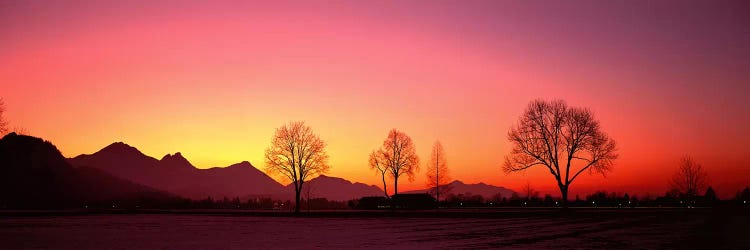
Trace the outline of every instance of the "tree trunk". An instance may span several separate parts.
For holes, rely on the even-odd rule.
[[[436,197],[437,204],[436,208],[440,209],[439,208],[440,204],[439,203],[440,199],[439,201],[439,191],[436,187],[437,199]]]
[[[310,195],[311,189],[310,191],[310,186],[308,186],[308,188],[306,192],[306,200],[307,212],[310,213],[310,207],[311,209],[310,202]]]
[[[295,201],[296,199],[295,206],[295,213],[300,213],[301,209],[301,197],[300,192],[301,194],[301,188],[295,188]]]
[[[562,185],[559,186],[561,192],[562,198],[562,207],[563,209],[567,209],[568,207],[568,186]]]
[[[382,174],[383,188],[384,186],[383,190],[386,198],[391,198],[388,196],[387,189],[385,175],[384,173]]]
[[[439,183],[440,185],[439,178],[439,163],[437,159],[436,161],[436,193],[437,207],[435,208],[439,208]],[[435,158],[437,158],[436,156]]]
[[[398,193],[398,177],[394,177],[394,195],[397,195]]]

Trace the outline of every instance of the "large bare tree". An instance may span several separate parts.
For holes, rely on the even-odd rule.
[[[280,175],[288,179],[294,184],[295,192],[295,212],[300,213],[300,207],[301,194],[304,182],[318,175],[328,172],[330,167],[328,164],[328,156],[325,150],[325,143],[314,133],[310,127],[300,121],[298,122],[292,122],[277,129],[270,145],[266,150],[265,155],[265,161],[266,165],[265,170],[269,175]]]
[[[404,133],[396,129],[392,129],[389,133],[380,150],[382,153],[382,163],[384,164],[389,176],[394,179],[394,195],[398,193],[398,179],[405,174],[408,176],[409,181],[413,181],[415,173],[419,170],[419,159],[416,153],[416,148],[411,138]]]
[[[531,102],[517,124],[511,128],[508,134],[508,139],[512,145],[511,153],[506,156],[503,169],[506,173],[524,170],[536,166],[544,166],[555,179],[562,195],[562,206],[567,209],[568,203],[568,190],[571,183],[584,172],[605,174],[611,170],[614,160],[618,157],[616,143],[602,131],[598,122],[591,111],[585,108],[570,107],[562,100],[547,101],[541,100],[536,100]]]
[[[439,197],[441,193],[445,193],[447,190],[445,187],[449,184],[450,180],[445,153],[444,147],[440,141],[436,141],[433,146],[431,153],[431,157],[428,163],[426,175],[427,179],[427,186],[432,189],[436,197],[437,201],[440,201]],[[443,189],[439,188],[442,186],[444,187]]]
[[[385,197],[389,198],[387,190],[386,175],[389,173],[384,154],[382,149],[372,151],[369,157],[369,165],[370,169],[375,170],[376,174],[382,175],[381,176],[383,184],[383,189]]]
[[[4,117],[4,113],[5,109],[4,101],[1,97],[0,99],[0,136],[1,136],[5,135],[8,131],[7,126],[8,124]]]
[[[671,187],[687,198],[693,198],[699,195],[706,187],[708,183],[708,176],[701,165],[696,162],[689,156],[685,156],[680,161],[679,168],[672,178],[670,182]]]

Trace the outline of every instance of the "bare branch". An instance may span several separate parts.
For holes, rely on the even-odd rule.
[[[8,127],[7,129],[8,124],[4,117],[5,107],[4,101],[1,97],[0,99],[0,136],[1,136],[5,135],[8,131]]]

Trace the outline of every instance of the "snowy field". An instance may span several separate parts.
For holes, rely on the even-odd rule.
[[[727,214],[714,212],[656,211],[620,211],[582,211],[563,216],[555,213],[491,212],[443,212],[435,217],[417,213],[392,216],[387,213],[359,215],[355,212],[331,215],[322,213],[299,217],[246,214],[143,214],[52,216],[0,216],[0,248],[5,249],[308,249],[313,248],[332,249],[371,248],[375,249],[474,248],[510,248],[601,249],[624,248],[653,249],[676,248],[748,248],[750,235],[748,214],[739,213]]]

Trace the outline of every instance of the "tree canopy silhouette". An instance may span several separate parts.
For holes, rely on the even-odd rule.
[[[547,101],[541,100],[535,100],[530,103],[516,125],[512,127],[508,133],[508,139],[512,144],[511,153],[505,157],[503,169],[507,173],[524,170],[536,166],[544,166],[553,175],[562,194],[562,206],[567,209],[568,203],[568,190],[571,183],[582,173],[588,170],[589,173],[600,173],[604,175],[611,170],[614,160],[618,157],[616,143],[602,131],[599,123],[589,109],[576,107],[570,107],[562,100]]]
[[[265,156],[266,165],[265,170],[270,175],[280,175],[290,180],[294,184],[295,196],[295,212],[300,213],[300,206],[301,194],[305,181],[313,178],[318,175],[327,173],[330,167],[328,164],[328,156],[325,150],[325,144],[317,135],[313,133],[312,129],[301,121],[296,122],[292,122],[279,128],[277,128],[270,146],[266,149]]]
[[[373,159],[373,155],[375,155],[374,159],[380,164],[384,164],[387,174],[394,179],[394,195],[398,193],[398,178],[405,174],[408,176],[409,181],[414,181],[414,175],[419,169],[419,159],[416,153],[416,148],[411,138],[404,133],[396,129],[392,129],[383,143],[382,148],[371,155],[371,163]]]
[[[435,188],[431,191],[436,195],[436,200],[440,202],[440,193],[446,193],[447,189],[445,188],[441,189],[440,186],[444,187],[449,184],[450,180],[447,164],[447,159],[445,155],[445,151],[443,146],[440,141],[436,141],[433,146],[431,153],[431,157],[428,163],[426,174],[427,180],[427,186],[430,188]]]
[[[672,189],[677,190],[679,194],[689,199],[699,196],[703,189],[705,189],[708,183],[708,177],[701,164],[699,164],[693,160],[693,158],[689,156],[685,156],[680,161],[678,170],[673,176],[670,182]]]

